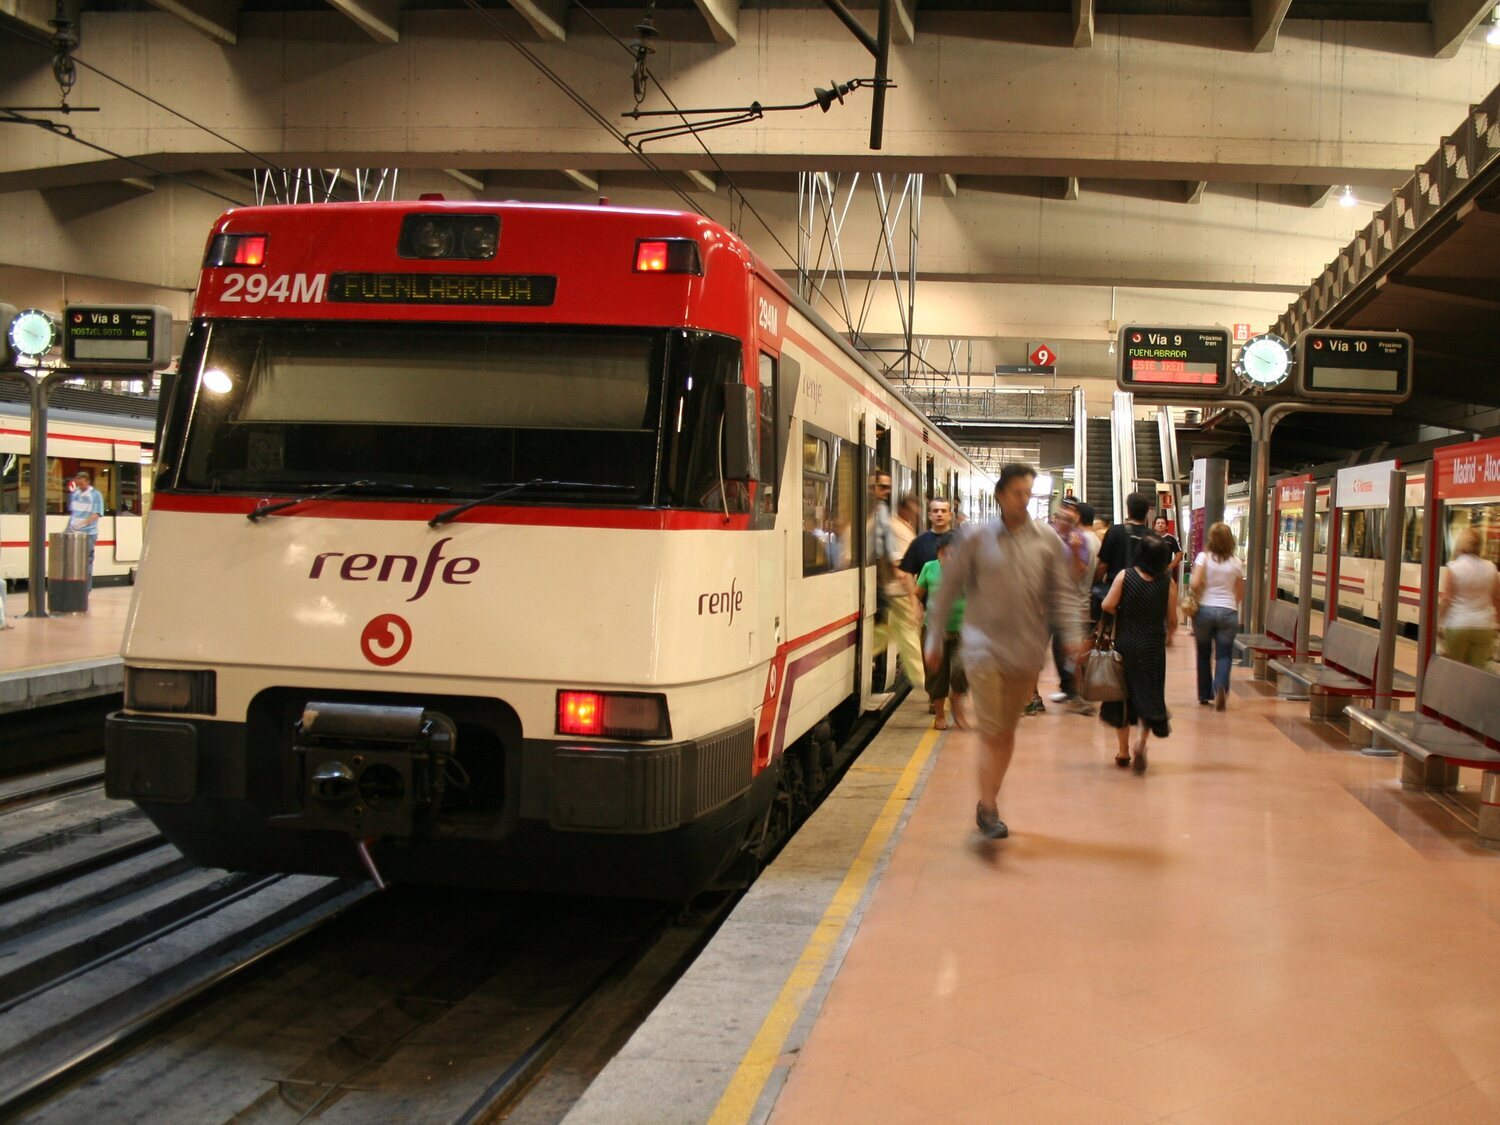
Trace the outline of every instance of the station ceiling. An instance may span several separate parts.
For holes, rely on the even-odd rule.
[[[641,126],[621,116],[635,104],[629,46],[647,12],[646,2],[543,0],[85,0],[80,11],[79,79],[68,100],[98,112],[61,115],[46,40],[54,2],[0,0],[0,103],[70,130],[0,124],[0,288],[49,283],[76,294],[95,278],[182,294],[192,287],[207,225],[230,202],[253,202],[258,168],[313,169],[347,197],[358,169],[400,169],[400,197],[439,190],[451,198],[595,200],[700,209],[737,229],[779,270],[814,267],[823,312],[877,347],[903,343],[908,317],[918,354],[896,362],[919,379],[990,382],[995,363],[1020,363],[1041,342],[1060,355],[1059,384],[1085,384],[1097,411],[1109,387],[1111,323],[1272,323],[1469,109],[1500,83],[1500,51],[1483,43],[1493,0],[1249,0],[897,0],[883,147],[870,149],[870,90],[855,90],[827,110],[775,113],[734,128],[627,148],[616,134]],[[874,70],[870,54],[822,3],[657,0],[642,109],[788,104]],[[1367,315],[1417,315],[1388,296]],[[873,33],[877,14],[866,1],[852,17]]]

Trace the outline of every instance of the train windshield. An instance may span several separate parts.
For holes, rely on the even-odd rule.
[[[358,481],[364,494],[474,498],[526,482],[507,502],[704,506],[717,491],[715,448],[724,382],[739,378],[740,343],[722,336],[679,331],[479,325],[262,321],[200,323],[202,350],[190,348],[183,367],[190,413],[177,485],[184,488],[231,491],[317,488]]]

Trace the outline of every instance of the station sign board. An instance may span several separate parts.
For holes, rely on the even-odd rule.
[[[1500,497],[1500,437],[1482,441],[1461,443],[1436,449],[1433,453],[1437,480],[1437,496],[1442,499],[1488,499]]]
[[[1340,469],[1336,475],[1335,504],[1342,510],[1353,509],[1386,508],[1391,503],[1390,474],[1400,468],[1399,461],[1389,460],[1377,463]]]
[[[1170,327],[1127,325],[1120,331],[1117,387],[1148,396],[1196,400],[1210,400],[1224,397],[1231,389],[1230,334],[1225,328],[1189,326]]]
[[[1297,383],[1300,396],[1312,400],[1394,403],[1405,402],[1411,396],[1413,344],[1410,335],[1399,332],[1330,330],[1304,332],[1297,341]]]
[[[170,365],[172,356],[171,314],[161,306],[108,305],[67,305],[63,315],[64,359],[71,366],[130,369],[141,371],[160,370]]]

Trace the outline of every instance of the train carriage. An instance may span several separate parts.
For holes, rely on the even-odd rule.
[[[155,510],[125,636],[126,702],[107,730],[108,791],[134,799],[192,859],[226,868],[356,874],[363,864],[400,880],[673,897],[692,892],[818,793],[836,734],[892,683],[894,655],[874,653],[876,596],[869,475],[878,464],[904,489],[977,501],[990,483],[728,231],[695,215],[621,208],[427,202],[231,210],[213,228],[180,375],[166,409]]]
[[[67,494],[72,476],[82,469],[89,470],[105,504],[93,568],[96,583],[128,581],[139,564],[143,540],[143,520],[152,502],[150,465],[154,442],[154,418],[146,414],[113,416],[84,409],[55,407],[48,412],[46,527],[48,534],[67,529]],[[31,499],[31,426],[29,406],[23,402],[0,401],[0,581],[11,582],[28,579]]]

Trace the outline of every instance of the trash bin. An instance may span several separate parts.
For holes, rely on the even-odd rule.
[[[53,614],[83,613],[88,611],[90,583],[88,569],[89,536],[85,533],[64,531],[51,534],[48,539],[47,581],[48,611]]]

